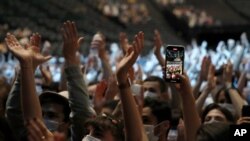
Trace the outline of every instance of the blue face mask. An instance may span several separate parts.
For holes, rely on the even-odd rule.
[[[101,141],[101,140],[90,135],[86,135],[82,140],[83,141]]]
[[[52,120],[44,119],[44,122],[46,126],[51,132],[55,131],[59,131],[58,130],[61,124],[59,122]]]

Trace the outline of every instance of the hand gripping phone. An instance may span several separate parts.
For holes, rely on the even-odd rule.
[[[166,82],[176,83],[180,83],[180,79],[175,75],[178,74],[183,74],[184,66],[184,46],[178,45],[165,45],[165,71],[164,73]]]

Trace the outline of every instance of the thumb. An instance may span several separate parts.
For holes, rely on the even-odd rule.
[[[45,62],[51,59],[53,57],[49,55],[50,56],[45,56],[45,60],[44,58]]]
[[[83,43],[84,39],[84,37],[80,37],[77,42],[79,46]]]

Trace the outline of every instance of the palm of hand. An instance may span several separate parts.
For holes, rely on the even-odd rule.
[[[40,64],[50,59],[50,56],[44,57],[40,52],[40,51],[39,47],[33,45],[38,45],[38,44],[39,43],[32,39],[38,35],[33,35],[31,38],[31,43],[32,45],[30,45],[24,48],[25,47],[22,47],[15,37],[14,35],[8,34],[6,38],[7,39],[5,39],[9,49],[14,55],[16,57],[17,57],[21,64],[27,63],[31,65],[32,65],[33,69],[34,69]]]
[[[118,63],[117,68],[117,72],[126,72],[127,73],[129,68],[134,64],[130,62],[133,60],[131,60],[133,55],[133,52],[130,52],[130,54],[128,54],[122,58],[122,60]]]

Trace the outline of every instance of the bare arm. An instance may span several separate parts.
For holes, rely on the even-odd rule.
[[[210,92],[215,88],[216,84],[216,79],[214,75],[215,71],[215,67],[211,64],[209,68],[209,71],[207,80],[208,82],[205,88],[202,92],[201,94],[198,98],[197,100],[196,98],[196,109],[199,114],[201,114],[202,108],[207,97]]]
[[[41,38],[39,34],[33,34],[30,39],[30,45],[29,45],[25,48],[22,47],[14,36],[10,34],[7,34],[7,36],[5,40],[8,46],[8,48],[20,62],[21,70],[21,104],[22,106],[24,119],[27,120],[32,119],[36,117],[37,118],[42,119],[42,113],[40,103],[35,90],[35,83],[34,76],[33,74],[36,67],[40,64],[50,59],[51,58],[50,56],[44,57],[44,56],[40,54],[40,50],[39,46]]]
[[[195,105],[195,100],[192,93],[192,89],[187,75],[185,74],[183,75],[177,75],[180,77],[181,81],[181,82],[178,86],[178,83],[176,86],[179,91],[181,95],[183,108],[183,113],[186,137],[186,141],[194,141],[196,137],[196,133],[201,124],[199,118],[199,116],[196,110]]]
[[[199,73],[198,79],[193,89],[193,93],[196,100],[199,96],[200,88],[203,81],[207,80],[208,75],[209,67],[211,63],[211,58],[206,56],[205,56],[202,61],[201,70]]]
[[[117,80],[120,92],[120,96],[122,104],[124,121],[125,121],[125,126],[126,140],[129,141],[141,141],[143,140],[142,125],[142,121],[138,111],[136,107],[136,103],[132,94],[129,83],[128,84],[128,79],[127,75],[129,70],[135,62],[143,47],[144,34],[141,31],[140,33],[136,35],[132,47],[130,47],[126,53],[126,54],[118,64],[117,68],[116,77],[117,75]]]
[[[154,53],[160,65],[163,66],[165,65],[165,61],[163,56],[162,55],[160,49],[161,51],[162,43],[161,36],[158,30],[155,30],[154,33]]]

